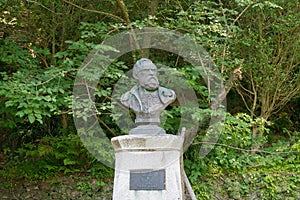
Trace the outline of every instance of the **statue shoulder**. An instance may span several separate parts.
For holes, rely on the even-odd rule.
[[[176,96],[175,92],[171,89],[170,89],[160,86],[159,89],[159,96],[162,102],[163,104],[164,102],[164,104],[173,102],[176,98]]]
[[[132,98],[136,97],[138,88],[135,84],[135,86],[131,88],[131,90],[127,92],[122,95],[120,100],[123,105],[127,107],[130,107],[130,103],[132,100]]]

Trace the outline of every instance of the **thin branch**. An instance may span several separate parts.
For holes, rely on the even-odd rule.
[[[206,79],[207,77],[207,81],[208,97],[212,96],[211,95],[211,83],[209,71],[205,70],[207,69],[206,67],[202,67],[202,68],[204,72],[207,76]],[[205,66],[203,62],[202,58],[199,52],[200,51],[197,51],[197,55],[199,59],[201,66]],[[195,43],[197,43],[197,41],[195,35],[192,35],[195,37],[193,38]],[[209,104],[211,104],[211,100],[209,100]]]
[[[37,87],[45,84],[49,82],[58,77],[62,77],[61,76],[66,74],[72,71],[77,71],[75,70],[68,70],[66,71],[62,71],[57,74],[56,75],[52,77],[47,80],[44,81],[40,83],[34,84],[32,84],[32,86]]]
[[[118,105],[121,109],[128,112],[129,109],[125,107],[125,106],[115,99],[111,97],[107,96],[104,97],[107,98]]]
[[[242,11],[232,23],[233,24],[235,24],[238,19],[244,14],[253,3],[253,2],[250,3],[246,6],[248,7],[245,7],[243,11]]]
[[[42,7],[51,12],[55,14],[63,14],[61,13],[57,13],[52,10],[49,8],[38,2],[30,0],[25,0],[28,2],[37,4]]]
[[[189,181],[187,176],[184,170],[183,172],[183,176],[186,187],[189,193],[192,200],[197,200],[196,196]]]
[[[69,109],[65,111],[62,111],[58,114],[61,115],[68,114],[73,111],[73,109]]]
[[[176,67],[177,67],[179,62],[180,56],[178,55],[176,59],[175,66]]]
[[[297,151],[281,152],[275,152],[260,150],[253,149],[249,150],[250,149],[245,149],[237,147],[224,144],[220,143],[210,142],[196,142],[198,143],[194,143],[191,145],[205,144],[216,145],[225,147],[236,150],[250,152],[258,152],[272,154],[283,154],[298,153]]]
[[[223,48],[222,54],[222,58],[223,62],[222,63],[221,72],[223,75],[225,66],[224,64],[226,52],[228,37],[229,37],[229,33],[231,32],[228,24],[226,18],[227,20],[225,13],[224,14],[222,5],[223,4],[221,0],[219,0],[219,2],[222,14],[224,18],[225,23],[227,31],[226,32],[226,41]]]
[[[94,112],[91,116],[94,116],[104,127],[105,125],[105,127],[108,131],[112,133],[113,136],[116,136],[116,133],[105,123],[98,117],[97,116]],[[92,93],[91,95],[89,88],[90,90],[90,88],[86,80],[84,80],[84,84],[86,87],[86,89],[89,100],[93,102]],[[96,104],[93,104],[94,110],[97,110],[96,106],[94,105]]]
[[[241,89],[246,92],[252,95],[254,95],[254,92],[251,91],[246,88],[240,83],[241,84],[238,84]],[[250,95],[249,94],[249,96],[250,96]]]
[[[252,72],[250,72],[251,74],[251,81],[253,93],[254,95],[253,104],[252,108],[250,112],[251,112],[251,116],[253,119],[255,111],[256,110],[257,98],[258,98],[257,95],[257,90],[256,92],[254,81]]]
[[[134,48],[139,49],[140,49],[140,44],[139,46],[138,41],[136,35],[132,26],[130,23],[131,23],[126,7],[123,1],[121,0],[117,0],[117,4],[119,7],[125,19],[125,21],[129,27],[132,34],[132,35],[128,36],[130,37],[130,44],[133,51]]]
[[[118,20],[122,22],[125,22],[125,20],[115,15],[108,13],[96,10],[87,9],[73,3],[66,0],[61,0],[64,2],[71,5],[84,11],[91,12],[104,15]]]
[[[117,3],[119,7],[120,8],[123,15],[125,19],[125,21],[128,25],[130,22],[130,21],[128,13],[127,13],[125,5],[123,1],[119,0],[117,0]]]
[[[108,35],[118,30],[120,28],[117,27],[111,30],[106,33]]]
[[[246,106],[247,110],[252,113],[251,110],[248,105],[246,101],[244,96],[241,91],[237,88],[237,91],[238,93],[241,97],[243,101],[245,106]]]
[[[274,106],[274,110],[276,110],[285,105],[290,101],[290,99],[297,95],[298,92],[299,94],[300,88],[300,87],[295,87],[294,89],[284,96],[281,96],[281,98],[279,102],[276,102],[278,103]]]
[[[97,116],[98,121],[104,126],[105,126],[105,127],[113,136],[117,136],[115,132],[105,123],[98,117]]]
[[[84,71],[84,70],[93,60],[93,58],[91,58],[84,66],[80,68],[80,71]]]
[[[90,92],[88,83],[87,82],[85,78],[84,80],[84,84],[86,87],[87,94],[90,101],[93,102],[94,102],[92,96]],[[94,104],[93,106],[96,111],[97,109],[95,105]]]

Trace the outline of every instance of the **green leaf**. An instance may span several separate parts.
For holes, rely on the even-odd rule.
[[[35,119],[34,115],[33,114],[29,114],[31,115],[28,115],[28,118],[30,123],[34,123]]]
[[[76,164],[76,161],[72,160],[68,158],[65,158],[67,159],[63,159],[65,160],[63,161],[65,166],[68,165],[72,165]]]
[[[25,114],[22,110],[20,111],[19,111],[15,114],[18,116],[22,118]]]

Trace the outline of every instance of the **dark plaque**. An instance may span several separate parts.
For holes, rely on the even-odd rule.
[[[165,170],[160,170],[154,171],[148,170],[146,171],[130,171],[130,190],[165,190]]]

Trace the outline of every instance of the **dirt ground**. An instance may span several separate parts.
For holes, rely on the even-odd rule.
[[[59,200],[73,200],[77,199],[82,200],[96,199],[103,200],[110,200],[112,196],[112,181],[106,182],[100,181],[102,180],[97,180],[91,177],[80,175],[70,175],[66,176],[60,176],[45,180],[32,181],[24,179],[15,180],[7,180],[0,176],[0,200],[38,200],[48,200],[52,199]]]

